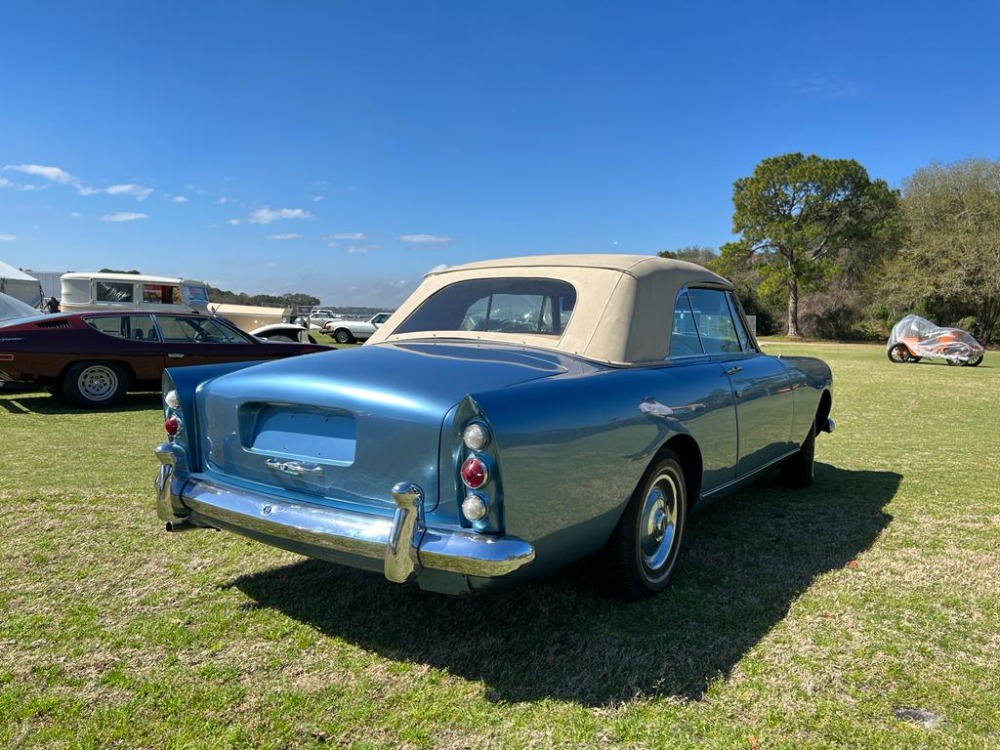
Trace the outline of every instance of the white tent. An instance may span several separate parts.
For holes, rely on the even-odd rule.
[[[40,282],[35,278],[0,260],[0,291],[37,308],[41,305],[42,296]]]

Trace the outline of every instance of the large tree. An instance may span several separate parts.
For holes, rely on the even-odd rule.
[[[982,158],[970,158],[950,165],[935,164],[919,169],[903,183],[903,214],[908,231],[908,240],[893,265],[893,279],[908,296],[911,306],[922,300],[937,300],[957,314],[973,314],[979,324],[981,339],[991,341],[1000,317],[1000,163]],[[958,321],[936,321],[942,325]]]
[[[793,153],[761,160],[751,176],[738,179],[734,184],[733,232],[741,238],[722,247],[722,265],[747,263],[756,269],[761,281],[760,294],[765,298],[787,293],[787,329],[790,336],[799,336],[798,311],[800,294],[825,288],[836,273],[851,264],[851,258],[869,258],[894,242],[898,195],[883,180],[870,180],[866,170],[855,160],[824,159],[818,156]]]

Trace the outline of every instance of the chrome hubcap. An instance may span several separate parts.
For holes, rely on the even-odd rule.
[[[108,368],[100,366],[87,367],[81,374],[78,382],[80,391],[88,398],[92,400],[103,400],[109,398],[118,389],[118,378],[114,371]]]
[[[643,565],[653,579],[669,571],[669,563],[676,538],[679,515],[677,484],[674,477],[669,474],[662,474],[656,479],[646,496],[640,518],[640,551]]]

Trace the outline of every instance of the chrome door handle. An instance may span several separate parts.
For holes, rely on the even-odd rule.
[[[737,374],[742,371],[742,366],[735,366],[723,372],[727,376],[731,376]]]
[[[298,476],[306,474],[321,474],[323,470],[321,466],[306,467],[296,461],[289,461],[283,462],[276,459],[268,459],[265,463],[266,467],[277,472]]]
[[[169,353],[168,352],[167,357],[173,359],[180,359],[182,358],[186,355],[182,353]]]

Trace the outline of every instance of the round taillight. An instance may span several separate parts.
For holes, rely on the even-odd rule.
[[[471,522],[479,521],[486,516],[488,510],[484,499],[477,495],[469,493],[464,499],[461,506],[462,512],[465,518]]]
[[[474,451],[480,451],[484,449],[488,446],[490,439],[489,432],[483,423],[473,422],[466,426],[463,432],[463,442],[468,449]]]
[[[463,481],[466,486],[472,489],[476,489],[484,485],[488,479],[488,471],[484,462],[480,458],[472,456],[466,459],[461,468],[461,476]]]
[[[171,415],[164,420],[164,427],[168,435],[174,436],[179,432],[181,424],[180,419],[175,415]]]

